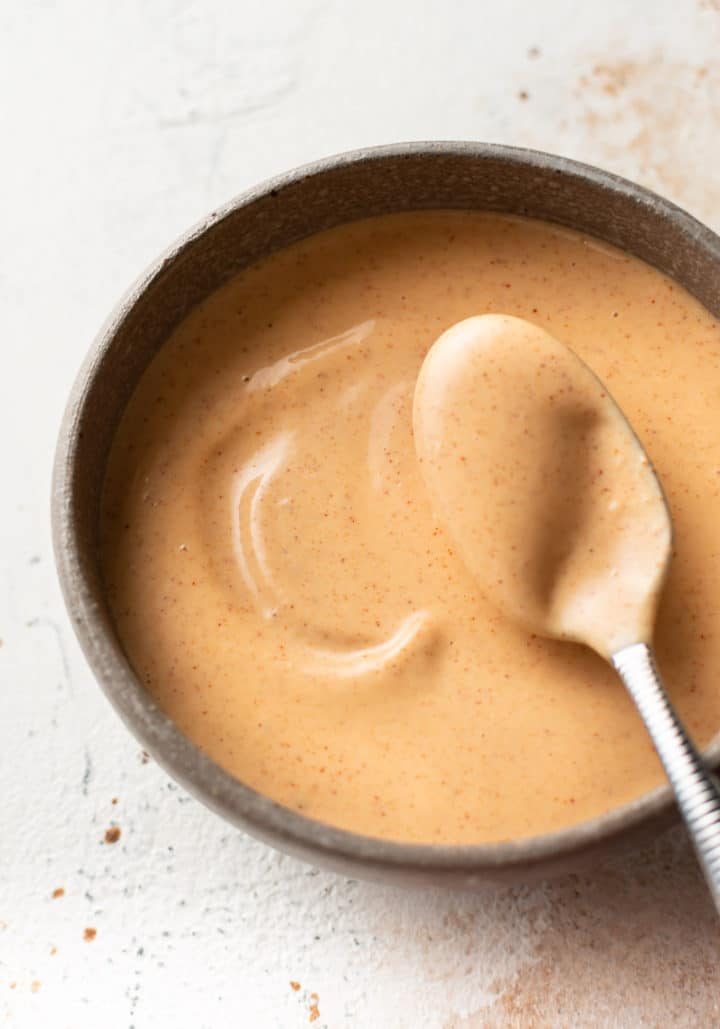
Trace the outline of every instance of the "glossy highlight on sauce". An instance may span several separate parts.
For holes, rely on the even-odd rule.
[[[101,520],[102,563],[114,619],[129,659],[148,690],[184,733],[238,778],[281,803],[314,818],[375,837],[466,844],[549,832],[605,812],[662,781],[658,760],[613,671],[587,648],[541,638],[515,624],[486,597],[438,519],[415,453],[411,416],[416,380],[430,347],[447,328],[469,317],[495,312],[525,318],[570,346],[605,383],[637,431],[663,483],[675,528],[675,549],[655,631],[659,661],[689,731],[703,745],[720,726],[718,603],[720,596],[720,329],[710,315],[680,287],[647,265],[595,241],[547,224],[472,212],[440,211],[395,215],[348,224],[298,243],[233,278],[180,324],[149,367],[126,410],[111,452]]]
[[[513,620],[539,635],[587,643],[607,659],[631,643],[652,643],[655,616],[670,554],[672,530],[662,490],[639,440],[605,387],[572,350],[526,319],[494,314],[469,318],[448,329],[431,347],[420,370],[414,396],[414,438],[423,475],[434,507],[483,593]]]

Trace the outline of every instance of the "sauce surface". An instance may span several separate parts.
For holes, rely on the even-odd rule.
[[[496,311],[526,318],[572,347],[608,387],[637,431],[665,487],[675,530],[675,551],[658,619],[656,642],[661,669],[688,728],[703,745],[720,727],[720,530],[720,328],[708,313],[676,284],[634,258],[563,229],[519,219],[456,211],[396,215],[345,225],[297,244],[234,278],[181,323],[150,366],[126,410],[111,453],[101,521],[102,561],[113,613],[126,652],[149,692],[187,735],[238,778],[289,807],[341,827],[377,836],[426,842],[471,843],[543,833],[598,815],[655,785],[663,778],[651,745],[613,671],[588,648],[541,639],[516,626],[485,597],[436,516],[414,451],[412,409],[416,379],[429,348],[446,328],[470,316]]]
[[[458,547],[458,551],[486,597],[515,622],[543,636],[586,643],[607,659],[631,643],[652,643],[656,610],[670,554],[672,531],[662,491],[640,442],[604,385],[575,354],[546,331],[521,318],[492,314],[469,318],[451,327],[433,344],[422,365],[415,388],[413,422],[416,449],[433,508]]]

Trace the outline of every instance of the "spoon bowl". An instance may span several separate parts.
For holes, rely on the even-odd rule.
[[[572,350],[538,326],[515,316],[489,314],[465,319],[444,332],[429,350],[419,374],[414,401],[414,438],[421,469],[435,509],[479,585],[509,618],[535,634],[585,643],[607,658],[626,644],[651,641],[657,605],[669,563],[672,544],[671,519],[662,488],[639,439],[605,386]]]

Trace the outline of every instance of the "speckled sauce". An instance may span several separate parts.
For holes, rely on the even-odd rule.
[[[540,636],[585,643],[608,659],[627,645],[652,642],[656,612],[671,552],[672,529],[662,490],[639,440],[605,386],[569,348],[532,322],[506,315],[486,314],[465,319],[444,332],[428,351],[416,382],[413,410],[414,442],[432,505],[485,596],[511,620]]]
[[[515,627],[484,597],[435,516],[414,455],[411,402],[418,372],[432,341],[453,322],[487,311],[524,316],[573,347],[608,386],[638,432],[666,487],[677,539],[656,639],[661,667],[690,729],[703,744],[720,725],[720,697],[714,683],[720,648],[716,631],[720,568],[720,448],[716,442],[720,388],[720,328],[680,287],[636,260],[564,230],[537,223],[464,212],[425,212],[359,222],[304,241],[235,278],[178,327],[142,380],[120,427],[111,457],[103,516],[103,561],[114,614],[129,657],[148,689],[184,732],[239,778],[290,807],[331,823],[382,837],[465,843],[530,835],[578,822],[629,799],[660,780],[659,765],[623,691],[598,657],[582,647],[545,641]]]

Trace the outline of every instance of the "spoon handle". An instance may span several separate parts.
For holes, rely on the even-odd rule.
[[[613,655],[612,662],[629,692],[646,726],[675,793],[678,805],[694,845],[717,908],[720,912],[720,791],[687,733],[663,686],[649,645],[639,643],[624,648]]]

